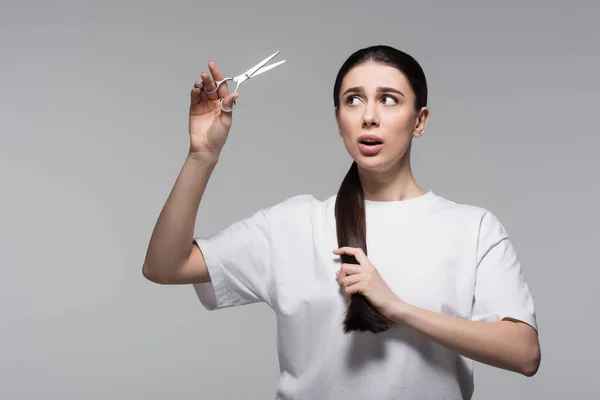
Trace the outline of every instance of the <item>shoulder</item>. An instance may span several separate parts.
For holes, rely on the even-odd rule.
[[[284,215],[304,210],[309,210],[323,203],[317,199],[313,195],[307,194],[298,194],[283,199],[263,209],[263,211],[268,215]]]
[[[463,203],[456,201],[437,195],[438,200],[436,210],[450,220],[455,222],[459,225],[466,223],[477,230],[481,234],[491,234],[506,235],[506,231],[498,216],[490,209],[483,206],[470,203]]]
[[[329,220],[327,212],[328,200],[322,201],[309,194],[297,194],[283,199],[262,210],[272,239],[280,242],[292,242],[297,243],[303,238],[310,238],[315,229],[317,230],[326,229]]]
[[[437,207],[440,212],[443,212],[456,215],[460,217],[466,217],[478,220],[489,219],[497,219],[496,215],[488,208],[475,204],[458,202],[439,195],[437,195],[438,200]]]
[[[269,207],[264,210],[271,212],[287,212],[310,207],[316,204],[320,203],[320,201],[310,194],[297,194],[283,199],[275,203]]]
[[[320,210],[324,209],[326,203],[309,194],[298,194],[283,199],[261,210],[271,222],[290,222],[294,220],[305,220],[308,216],[313,215]]]

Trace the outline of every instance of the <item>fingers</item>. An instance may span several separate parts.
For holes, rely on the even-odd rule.
[[[231,93],[233,94],[228,94],[224,99],[222,103],[222,107],[226,110],[231,110],[234,106],[235,99],[236,101],[239,96],[239,93]]]
[[[346,275],[356,274],[364,271],[365,269],[364,267],[358,264],[351,264],[343,263],[341,266],[341,272],[342,272]]]
[[[229,93],[226,81],[222,83],[217,87],[216,81],[218,82],[223,80],[224,78],[220,70],[215,62],[211,60],[208,64],[210,75],[204,71],[201,75],[201,79],[205,88],[206,94],[208,99],[213,100],[217,100],[226,98]]]
[[[343,278],[340,281],[340,285],[345,288],[346,288],[355,284],[361,281],[367,277],[367,275],[363,273],[357,273],[359,274],[347,275]]]
[[[231,111],[235,105],[234,102],[238,97],[237,93],[230,94],[226,82],[224,82],[217,87],[216,81],[221,81],[224,79],[222,74],[216,63],[211,60],[208,64],[210,74],[206,72],[202,72],[199,80],[195,82],[194,86],[191,92],[191,98],[192,104],[197,104],[204,98],[214,101],[222,99],[222,105],[221,122],[226,123],[231,122]]]
[[[361,248],[357,248],[351,247],[345,246],[347,247],[342,247],[338,249],[333,250],[334,255],[335,254],[348,254],[354,256],[357,261],[362,265],[366,265],[370,264],[370,262],[363,250]]]
[[[340,286],[346,277],[351,276],[360,276],[366,272],[364,268],[359,265],[347,264],[342,264],[341,268],[336,273],[336,279]]]
[[[212,76],[214,80],[220,81],[225,78],[220,71],[217,65],[214,61],[209,61],[208,66]],[[229,93],[227,84],[225,83],[220,85],[217,91],[218,98],[225,99]],[[214,86],[213,88],[209,90],[214,90]]]
[[[207,92],[211,92],[215,90],[216,86],[216,85],[207,72],[202,72],[201,77],[204,87]],[[217,100],[219,99],[218,92],[213,92],[215,93],[206,93],[207,97],[211,100]]]
[[[191,95],[191,104],[194,105],[199,103],[202,95],[203,95],[203,91],[204,85],[202,81],[203,80],[197,80],[191,90],[190,97]]]
[[[348,302],[352,299],[352,295],[357,294],[359,294],[363,292],[364,283],[361,281],[350,284],[343,286],[344,295]]]
[[[343,294],[347,301],[351,301],[351,294],[356,293],[360,290],[360,284],[369,276],[365,273],[358,273],[349,275],[345,275],[343,271],[339,271],[337,274],[337,281],[341,289]]]

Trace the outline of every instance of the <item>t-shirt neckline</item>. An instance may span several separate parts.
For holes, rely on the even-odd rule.
[[[426,208],[430,205],[433,204],[438,196],[430,189],[426,189],[428,192],[413,198],[395,201],[383,201],[365,200],[365,213],[378,215],[382,212],[385,213],[389,213],[391,218],[399,213],[404,215],[406,213],[411,214]],[[330,227],[334,233],[336,232],[335,205],[337,194],[333,194],[328,200],[327,212],[326,212]]]
[[[401,200],[389,201],[364,200],[366,210],[373,209],[390,208],[395,210],[404,209],[411,209],[418,208],[424,205],[430,201],[434,197],[434,193],[431,189],[427,189],[426,193],[420,195],[416,197]]]

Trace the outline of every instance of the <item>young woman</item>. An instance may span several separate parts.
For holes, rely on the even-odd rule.
[[[470,399],[473,392],[473,360],[532,377],[541,362],[534,305],[513,245],[498,218],[485,208],[456,203],[419,186],[411,173],[410,154],[412,139],[422,135],[429,117],[426,80],[420,65],[410,55],[388,46],[374,46],[355,51],[341,67],[334,85],[333,97],[339,134],[354,161],[337,194],[321,202],[310,195],[298,195],[264,209],[208,238],[193,238],[195,220],[201,198],[227,138],[232,121],[231,107],[238,94],[229,94],[224,84],[212,95],[215,85],[205,72],[191,91],[189,156],[160,215],[152,235],[143,268],[144,277],[160,284],[193,284],[201,303],[209,310],[261,302],[268,304],[277,316],[279,357],[281,376],[275,397],[285,399]],[[208,66],[215,81],[223,77],[213,61]]]

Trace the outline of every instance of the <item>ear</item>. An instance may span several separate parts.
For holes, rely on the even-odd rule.
[[[430,112],[428,108],[427,107],[423,107],[419,110],[415,123],[415,127],[413,131],[413,136],[418,138],[422,136],[424,132],[427,123],[429,119]]]

